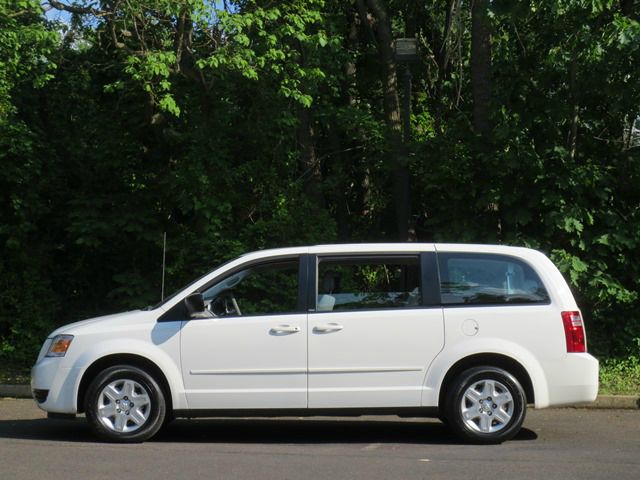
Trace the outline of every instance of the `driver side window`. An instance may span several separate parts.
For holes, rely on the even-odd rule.
[[[203,296],[208,309],[216,316],[242,316],[265,315],[283,313],[292,313],[297,311],[298,289],[298,259],[293,259],[254,265],[230,275],[203,292]]]

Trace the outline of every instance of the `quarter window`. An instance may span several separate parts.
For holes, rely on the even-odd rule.
[[[442,303],[447,305],[458,304],[540,304],[549,303],[549,296],[540,278],[530,266],[521,260],[509,256],[485,254],[439,253],[438,258],[441,281],[440,285]]]
[[[318,283],[316,311],[344,311],[365,309],[398,308],[415,307],[421,304],[419,260],[417,256],[403,257],[334,258],[320,259],[318,266]]]

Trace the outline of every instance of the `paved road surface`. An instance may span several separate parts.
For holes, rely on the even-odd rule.
[[[434,420],[407,420],[394,417],[369,417],[365,419],[178,420],[152,441],[143,444],[117,445],[96,442],[83,419],[74,422],[47,420],[30,400],[0,399],[0,479],[58,480],[133,479],[139,480],[298,479],[312,480],[321,479],[466,479],[541,479],[548,480],[595,479],[640,480],[640,411],[567,409],[530,411],[524,428],[516,439],[499,446],[471,446],[459,444],[439,422]]]

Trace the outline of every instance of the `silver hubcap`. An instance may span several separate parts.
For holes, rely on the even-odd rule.
[[[149,395],[145,388],[137,382],[129,379],[123,379],[111,382],[102,389],[98,398],[98,415],[102,423],[109,429],[116,432],[125,433],[136,431],[145,424],[149,417],[151,409],[151,403]]]
[[[514,403],[512,395],[505,385],[495,380],[481,380],[471,385],[464,393],[460,406],[463,419],[466,425],[474,431],[482,433],[492,433],[497,432],[505,428],[512,418],[514,411]]]

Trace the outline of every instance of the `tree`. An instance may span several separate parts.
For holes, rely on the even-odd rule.
[[[475,132],[483,137],[483,141],[487,142],[490,137],[492,128],[491,123],[491,101],[492,91],[491,68],[491,39],[489,13],[489,0],[472,0],[471,5],[472,13],[471,20],[471,73],[473,104],[473,123]]]
[[[159,300],[163,233],[167,232],[167,290],[173,289],[229,258],[256,248],[321,242],[407,240],[409,223],[420,241],[497,242],[530,246],[547,251],[573,284],[589,326],[592,350],[609,354],[625,354],[640,336],[640,319],[633,308],[638,299],[640,164],[632,133],[639,114],[640,27],[636,1],[474,1],[320,0],[208,2],[203,0],[49,1],[43,7],[65,12],[61,22],[46,19],[38,3],[18,0],[0,5],[0,183],[5,199],[0,206],[0,350],[3,360],[29,364],[42,339],[56,324],[121,309],[145,306]],[[415,36],[420,45],[418,61],[412,64],[411,143],[403,143],[393,38]]]

